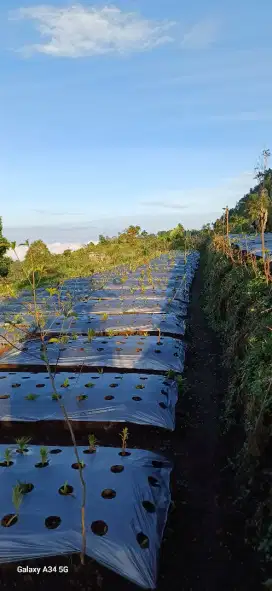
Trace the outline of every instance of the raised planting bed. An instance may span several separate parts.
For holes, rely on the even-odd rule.
[[[172,314],[129,314],[125,315],[108,315],[103,318],[103,315],[92,316],[84,315],[78,316],[77,318],[49,317],[44,327],[44,331],[53,334],[86,334],[91,331],[102,335],[114,332],[117,334],[126,333],[139,333],[158,334],[159,333],[177,338],[182,338],[185,333],[185,320]],[[184,314],[186,308],[184,305],[181,309]]]
[[[55,395],[49,376],[45,373],[32,374],[28,372],[6,373],[1,372],[0,377],[0,421],[7,422],[58,421],[65,420],[59,402],[63,403],[70,419],[74,421],[95,422],[129,422],[144,425],[151,425],[171,430],[175,428],[175,407],[178,396],[177,384],[175,380],[156,375],[126,374],[107,373],[94,375],[85,373],[78,374],[60,373],[56,374],[54,381],[57,394],[60,398]]]
[[[118,299],[106,300],[93,300],[89,299],[88,301],[78,302],[73,306],[73,309],[76,314],[125,314],[138,313],[142,314],[147,313],[173,313],[178,314],[181,306],[179,301],[175,301],[172,299],[143,299],[127,298],[122,300],[120,295]]]
[[[67,368],[79,367],[86,372],[90,368],[120,368],[140,371],[144,370],[152,372],[165,372],[172,370],[181,373],[184,367],[185,347],[183,341],[167,337],[158,338],[154,336],[146,337],[142,336],[102,337],[94,337],[90,343],[87,338],[79,336],[75,342],[72,338],[67,344],[51,342],[47,343],[47,351],[49,362],[52,367]],[[45,363],[42,358],[41,341],[33,339],[24,343],[19,350],[12,350],[0,358],[0,371],[5,369],[14,370],[46,369]]]
[[[144,588],[155,588],[158,568],[158,554],[170,503],[169,483],[172,466],[164,457],[147,451],[127,449],[124,456],[120,448],[96,448],[95,452],[89,454],[89,448],[79,447],[80,460],[84,463],[83,473],[86,484],[86,554],[104,566]],[[0,563],[28,560],[32,558],[70,554],[81,551],[82,544],[80,511],[82,492],[75,454],[72,447],[50,449],[42,454],[38,446],[29,446],[27,452],[19,454],[13,444],[8,467],[6,459],[5,446],[0,445],[0,453],[2,460],[0,467],[1,486],[0,493],[1,518],[0,535]],[[13,504],[12,494],[16,485],[21,504]]]

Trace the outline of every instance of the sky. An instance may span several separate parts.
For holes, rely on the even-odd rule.
[[[198,228],[220,216],[225,205],[233,206],[254,183],[254,168],[263,149],[271,147],[272,117],[272,80],[271,73],[272,51],[272,0],[262,0],[260,9],[256,0],[191,0],[190,4],[175,0],[120,0],[113,3],[57,0],[42,4],[33,0],[10,0],[0,4],[0,211],[6,238],[18,241],[43,239],[55,252],[97,239],[100,233],[115,235],[130,224],[139,224],[143,229],[152,232],[173,227],[180,222],[187,228]]]

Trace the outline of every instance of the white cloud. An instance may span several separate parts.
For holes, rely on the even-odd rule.
[[[220,23],[218,19],[213,18],[209,18],[199,22],[192,26],[190,30],[184,34],[182,42],[182,47],[185,49],[204,49],[214,43],[218,38],[220,27]]]
[[[66,243],[54,242],[56,243],[47,244],[48,247],[51,253],[56,254],[61,254],[67,249],[69,249],[73,251],[77,250],[83,246],[83,244],[81,243],[72,243],[70,242]],[[28,249],[27,247],[23,246],[19,246],[16,248],[17,258],[16,256],[12,250],[8,250],[6,255],[10,257],[14,260],[19,260],[17,259],[23,260],[25,256]]]
[[[127,53],[146,50],[174,40],[168,33],[175,23],[166,21],[160,22],[146,19],[135,13],[125,12],[114,6],[101,8],[97,7],[84,7],[81,3],[67,8],[62,8],[46,5],[27,7],[12,12],[10,18],[14,20],[26,19],[35,22],[38,31],[45,42],[25,47],[24,51],[31,54],[37,52],[57,57],[68,57],[75,58],[113,52],[118,53]]]

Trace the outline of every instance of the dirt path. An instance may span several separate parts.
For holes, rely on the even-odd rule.
[[[185,379],[185,392],[177,410],[177,427],[172,439],[172,445],[176,455],[176,471],[177,485],[174,494],[176,505],[166,532],[159,585],[159,591],[258,591],[260,588],[258,568],[254,557],[244,544],[244,517],[232,507],[235,496],[233,476],[230,472],[226,476],[220,471],[226,464],[229,450],[220,432],[220,417],[222,410],[222,399],[227,388],[227,378],[226,371],[222,366],[221,347],[214,333],[209,328],[201,306],[201,294],[203,290],[202,264],[194,280],[190,313]]]

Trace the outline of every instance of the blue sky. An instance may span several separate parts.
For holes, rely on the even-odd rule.
[[[0,6],[0,105],[0,168],[1,214],[7,237],[17,239],[42,237],[46,242],[79,243],[97,239],[99,232],[114,234],[130,223],[137,223],[151,231],[172,227],[180,221],[188,227],[199,227],[219,215],[226,204],[232,206],[252,186],[254,167],[261,150],[271,146],[272,112],[271,102],[272,18],[272,0],[263,0],[261,11],[256,0],[206,0],[192,0],[189,4],[176,0],[120,0],[112,4],[53,0],[44,4],[28,0],[9,0]]]

